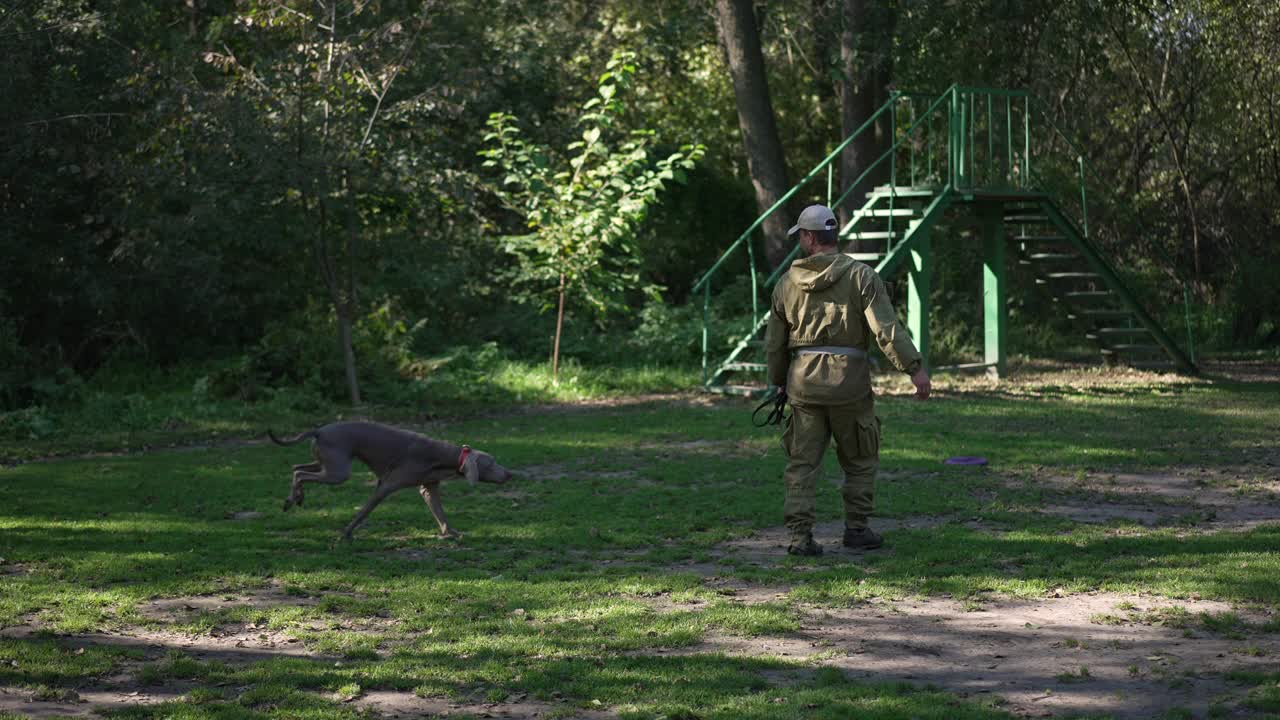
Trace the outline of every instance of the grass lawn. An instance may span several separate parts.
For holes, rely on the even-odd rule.
[[[0,470],[0,688],[121,718],[333,718],[404,714],[654,718],[1011,718],[999,692],[968,693],[958,686],[856,672],[855,654],[815,630],[823,617],[920,602],[955,602],[967,610],[1103,594],[1161,599],[1161,612],[1121,607],[1091,617],[1098,630],[1156,625],[1201,637],[1256,649],[1263,664],[1198,674],[1225,687],[1208,711],[1250,717],[1280,711],[1280,671],[1264,666],[1280,625],[1280,524],[1265,513],[1276,503],[1280,385],[1266,382],[1196,381],[1079,371],[1032,375],[1002,384],[942,379],[937,398],[924,404],[890,392],[879,400],[886,436],[876,507],[891,544],[882,552],[794,559],[764,542],[781,522],[783,460],[775,430],[752,429],[746,401],[688,396],[526,410],[461,411],[436,420],[406,409],[381,414],[440,438],[488,450],[518,475],[510,486],[446,486],[445,505],[462,540],[441,539],[420,497],[407,491],[383,503],[349,545],[334,541],[370,491],[365,473],[339,488],[312,487],[303,508],[282,512],[290,464],[307,459],[307,449],[248,443],[54,459]],[[332,418],[327,407],[186,417],[166,435],[163,418],[129,431],[156,445],[198,438],[244,436],[255,422],[290,431]],[[1190,477],[1204,497],[1231,497],[1261,513],[1236,523],[1183,495],[1143,495],[1149,523],[1123,515],[1082,519],[1070,508],[1129,508],[1132,478]],[[0,446],[11,459],[137,445],[106,424],[77,434]],[[838,520],[838,489],[820,484],[821,528]],[[1052,681],[1067,693],[1100,672],[1067,668]],[[939,462],[949,455],[987,455],[989,468],[951,468]],[[770,651],[770,643],[813,639],[804,653]],[[1193,603],[1220,603],[1214,612],[1170,611]],[[136,693],[147,702],[105,700],[111,693]]]

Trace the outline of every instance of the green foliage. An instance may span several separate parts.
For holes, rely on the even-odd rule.
[[[29,352],[21,346],[16,329],[16,323],[3,313],[3,304],[0,304],[0,410],[24,406],[30,402],[29,393],[31,370],[31,358]]]
[[[599,82],[596,95],[584,104],[576,124],[582,128],[580,139],[567,143],[565,159],[551,149],[525,141],[512,115],[498,112],[490,116],[482,165],[506,174],[493,190],[509,209],[518,214],[529,233],[504,237],[504,248],[519,260],[513,278],[528,298],[538,298],[549,307],[546,291],[562,282],[565,288],[581,299],[600,316],[625,308],[627,294],[638,290],[654,298],[658,288],[640,278],[634,233],[667,181],[685,182],[685,171],[693,167],[705,152],[702,145],[687,145],[655,163],[649,160],[653,131],[619,128],[624,94],[631,88],[636,70],[634,53],[615,52]]]
[[[0,264],[6,272],[0,307],[0,410],[45,406],[1,421],[10,437],[48,434],[40,414],[77,401],[76,381],[123,357],[159,368],[203,358],[264,352],[261,343],[336,353],[336,327],[327,321],[304,322],[317,340],[283,339],[273,321],[331,301],[332,289],[318,261],[327,256],[354,293],[349,317],[359,325],[384,305],[407,324],[412,348],[430,357],[454,346],[496,341],[512,359],[544,357],[551,325],[533,315],[567,268],[573,304],[617,336],[607,341],[585,321],[565,338],[570,351],[618,355],[636,326],[660,327],[653,318],[619,319],[628,308],[649,307],[646,291],[664,287],[667,299],[682,302],[693,280],[756,215],[734,98],[711,12],[678,0],[565,0],[553,14],[529,0],[421,2],[333,3],[336,25],[321,17],[329,5],[298,0],[178,3],[48,0],[0,7],[0,51],[10,60],[0,82]],[[1027,88],[1051,103],[1050,113],[1099,171],[1089,182],[1091,238],[1140,283],[1147,306],[1181,339],[1183,283],[1193,291],[1191,319],[1198,349],[1273,348],[1280,339],[1276,189],[1280,14],[1264,0],[1199,3],[1056,3],[979,0],[963,3],[896,3],[890,52],[896,88],[936,91],[952,83]],[[781,0],[759,17],[769,83],[790,169],[808,168],[839,140],[839,3]],[[1073,350],[1053,307],[1031,286],[1012,292],[1014,346],[1048,354]],[[940,279],[938,301],[956,306],[955,321],[936,330],[938,352],[961,357],[974,350],[972,289]],[[1066,165],[1043,167],[1063,199],[1077,194],[1073,152],[1059,152]],[[602,79],[597,68],[619,47],[644,48],[644,86],[634,84],[633,61],[619,59]],[[264,388],[312,377],[265,360]],[[665,173],[690,181],[658,202],[640,202]],[[395,350],[385,364],[361,369],[376,382],[401,361]],[[685,348],[651,344],[664,357],[683,357]],[[483,164],[505,146],[501,174]],[[484,241],[497,230],[510,241]]]
[[[45,407],[36,405],[16,410],[0,413],[0,439],[9,440],[38,440],[53,435],[55,431],[55,422]]]
[[[336,317],[331,309],[313,307],[289,317],[270,323],[262,339],[246,354],[198,381],[197,394],[206,393],[215,398],[234,398],[247,401],[258,401],[290,388],[295,388],[304,396],[340,401],[344,395],[342,355],[334,350],[337,333]],[[390,306],[383,305],[355,323],[354,348],[371,391],[384,397],[393,396],[412,357],[412,334],[404,322],[394,318]]]

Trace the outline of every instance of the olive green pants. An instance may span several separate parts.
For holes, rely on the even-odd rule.
[[[873,509],[874,485],[879,463],[879,449],[881,438],[880,422],[874,411],[874,400],[870,398],[859,403],[837,406],[793,404],[791,421],[782,438],[782,444],[789,460],[784,476],[786,487],[784,510],[785,523],[794,537],[810,533],[815,521],[816,481],[822,476],[823,460],[829,441],[834,437],[839,463],[845,475],[842,491],[846,527],[854,530],[865,528]]]

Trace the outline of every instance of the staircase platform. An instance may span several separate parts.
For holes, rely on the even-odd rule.
[[[879,186],[866,193],[867,198],[872,199],[880,197],[930,197],[934,195],[938,192],[938,188],[923,186],[898,186],[894,187],[886,186]]]

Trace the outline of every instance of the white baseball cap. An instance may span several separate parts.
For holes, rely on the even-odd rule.
[[[800,214],[796,224],[788,230],[788,236],[793,235],[801,229],[813,231],[819,231],[837,229],[839,222],[831,209],[823,205],[811,205],[803,210]]]

